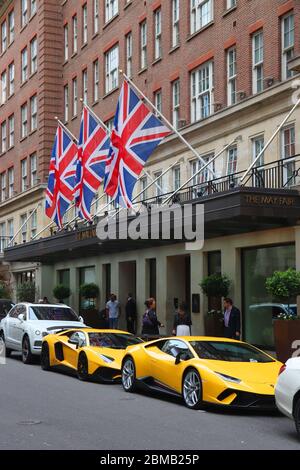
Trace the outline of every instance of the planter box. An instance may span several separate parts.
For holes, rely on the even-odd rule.
[[[204,320],[205,326],[205,335],[208,336],[224,337],[224,331],[223,322],[222,318],[213,315],[209,316],[205,316]]]
[[[300,347],[300,318],[296,320],[274,320],[274,336],[276,352],[278,360],[282,362],[285,362],[294,355],[294,357],[298,348],[298,351]],[[298,354],[299,355],[300,351],[299,350]]]

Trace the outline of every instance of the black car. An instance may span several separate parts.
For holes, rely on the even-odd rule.
[[[0,321],[4,318],[5,318],[7,314],[10,310],[15,304],[10,300],[6,299],[0,299]]]

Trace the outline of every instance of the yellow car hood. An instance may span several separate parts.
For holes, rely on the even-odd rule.
[[[122,361],[124,356],[125,350],[126,349],[115,349],[107,347],[94,347],[90,348],[90,350],[99,354],[100,354],[113,358],[117,363],[121,364]]]
[[[203,366],[204,365],[213,371],[239,379],[243,382],[251,384],[271,384],[275,385],[278,376],[279,370],[282,364],[278,361],[266,363],[244,362],[232,362],[212,360],[202,360],[197,362]]]

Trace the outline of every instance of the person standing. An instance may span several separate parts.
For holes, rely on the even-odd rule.
[[[136,303],[131,293],[128,294],[127,302],[125,308],[126,317],[127,325],[127,331],[133,334],[137,333],[136,332],[136,326],[137,312]]]
[[[146,310],[143,316],[142,325],[142,335],[150,336],[155,335],[153,336],[158,336],[159,334],[159,328],[164,326],[158,319],[156,313],[155,308],[156,310],[156,302],[154,298],[151,298],[145,301]]]
[[[240,340],[241,334],[240,329],[241,321],[240,316],[241,318],[240,310],[233,305],[233,301],[229,298],[225,298],[224,301],[224,336],[233,339]]]
[[[173,331],[173,335],[180,336],[190,336],[191,334],[191,327],[192,323],[190,314],[187,312],[187,308],[185,303],[183,302],[179,304],[178,312],[175,315],[174,320]]]
[[[118,322],[120,314],[120,305],[115,294],[111,294],[110,299],[106,304],[107,314],[109,322],[109,328],[112,329],[118,329]]]

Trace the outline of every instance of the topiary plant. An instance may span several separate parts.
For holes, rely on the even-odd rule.
[[[290,268],[285,271],[275,271],[272,276],[266,279],[266,288],[268,292],[278,299],[283,300],[287,302],[289,306],[293,298],[300,295],[300,272]]]
[[[59,284],[53,290],[53,294],[56,299],[61,303],[63,303],[64,299],[66,299],[70,297],[71,293],[70,287]]]
[[[231,281],[226,275],[219,274],[215,273],[204,278],[200,284],[202,290],[206,296],[211,297],[227,297],[230,289]]]
[[[99,291],[100,293],[99,287],[94,283],[88,283],[80,286],[80,295],[89,301],[89,308],[95,306],[95,300],[99,295]]]

